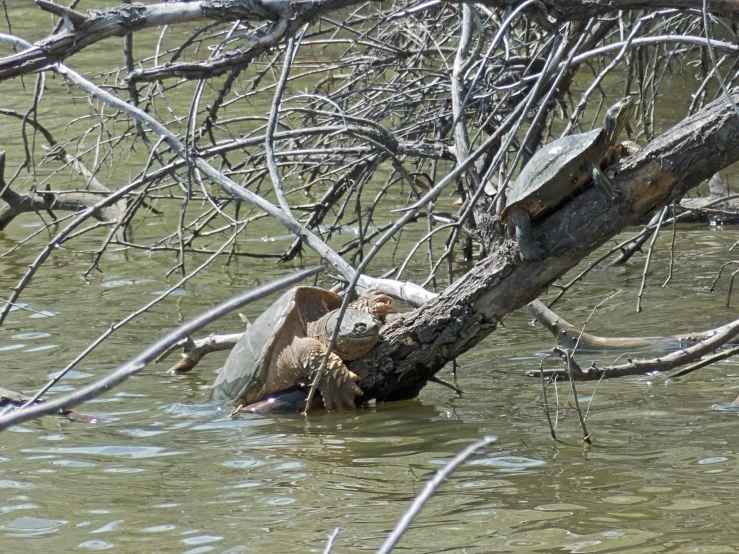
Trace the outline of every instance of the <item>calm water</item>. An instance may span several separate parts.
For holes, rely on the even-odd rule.
[[[524,312],[511,314],[503,328],[461,359],[457,383],[467,393],[462,397],[432,383],[415,401],[375,405],[350,413],[228,418],[207,404],[208,388],[226,355],[211,355],[191,375],[170,377],[167,363],[152,366],[103,397],[80,408],[103,419],[95,426],[48,418],[0,434],[0,550],[10,552],[111,551],[124,552],[319,552],[334,528],[341,527],[333,552],[371,551],[378,546],[426,479],[464,446],[486,434],[497,435],[499,443],[457,471],[428,504],[399,545],[398,552],[736,552],[739,480],[737,412],[725,409],[739,392],[739,365],[724,360],[678,381],[652,376],[577,385],[580,402],[587,409],[594,447],[584,448],[567,386],[559,385],[558,442],[551,439],[543,411],[539,382],[525,376],[553,346],[553,339]],[[100,241],[93,237],[57,250],[20,300],[41,314],[17,310],[0,329],[0,385],[31,393],[109,326],[176,282],[162,276],[175,263],[172,256],[135,251],[110,255],[88,284],[80,279]],[[659,287],[667,276],[669,231],[659,239],[641,314],[634,312],[643,263],[639,256],[623,267],[595,271],[556,308],[562,316],[580,325],[602,299],[621,291],[593,315],[587,330],[606,335],[660,335],[708,329],[737,317],[737,308],[725,308],[726,276],[711,295],[708,286],[739,235],[734,227],[683,226],[677,236],[675,275],[668,288]],[[297,268],[242,258],[227,267],[218,262],[164,302],[111,337],[54,390],[62,392],[103,374],[167,329],[238,290]],[[16,283],[47,238],[43,233],[25,248],[0,259],[0,287],[5,293]],[[35,215],[18,219],[0,238],[0,254],[40,227]],[[137,230],[137,239],[160,234],[172,222],[152,218]],[[44,105],[63,120],[72,109],[63,96]],[[4,145],[16,165],[21,158],[19,135],[13,131]],[[19,82],[3,83],[6,102],[21,104]],[[230,332],[241,326],[235,314],[208,330]],[[578,361],[609,363],[618,355],[582,353]],[[13,30],[37,39],[46,27],[22,26]],[[244,310],[253,319],[270,301],[266,301]],[[254,242],[256,248],[274,252],[275,243]]]

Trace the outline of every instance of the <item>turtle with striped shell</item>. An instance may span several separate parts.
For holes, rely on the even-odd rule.
[[[633,153],[634,143],[615,144],[619,135],[633,114],[635,107],[632,97],[624,97],[607,111],[602,127],[588,132],[566,136],[553,141],[537,151],[522,170],[508,194],[506,207],[501,214],[501,223],[514,229],[522,260],[528,262],[541,259],[545,253],[534,237],[531,222],[542,216],[579,188],[592,180],[602,193],[612,200],[620,196],[600,167],[602,163],[620,152]]]

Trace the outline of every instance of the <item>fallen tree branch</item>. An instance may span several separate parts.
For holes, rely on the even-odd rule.
[[[140,3],[124,4],[118,7],[98,10],[90,10],[85,14],[63,8],[42,0],[37,3],[41,8],[63,16],[69,23],[67,30],[46,37],[23,51],[0,59],[0,81],[46,68],[51,64],[62,61],[91,45],[111,37],[120,37],[150,27],[207,20],[226,22],[241,20],[257,20],[277,22],[271,33],[262,39],[255,35],[253,47],[247,47],[242,56],[237,52],[227,52],[206,64],[170,64],[169,75],[163,75],[165,68],[159,76],[148,75],[154,80],[170,76],[180,76],[194,78],[219,75],[247,62],[281,41],[289,28],[296,28],[323,13],[357,3],[361,0],[275,0],[267,2],[260,0],[212,0],[171,2],[146,5]],[[132,77],[136,80],[142,80],[143,76],[137,70]],[[208,68],[208,75],[203,74],[203,68]]]
[[[494,330],[501,317],[535,299],[543,288],[574,266],[585,256],[626,227],[685,193],[721,169],[739,160],[739,122],[729,102],[722,98],[682,121],[647,145],[635,155],[623,161],[611,182],[621,190],[622,200],[610,205],[592,186],[533,227],[534,233],[548,254],[542,262],[522,263],[512,242],[501,243],[465,275],[421,308],[395,318],[383,328],[383,340],[367,356],[347,365],[362,378],[363,399],[394,400],[414,397],[427,381],[448,362],[471,348]],[[715,338],[692,348],[693,358],[671,356],[660,360],[660,371],[692,361],[731,338],[720,343]],[[614,368],[608,375],[641,373],[647,369],[638,364],[633,368]],[[599,378],[602,372],[593,371],[593,378]],[[733,91],[734,100],[739,99],[739,91]]]
[[[87,194],[82,200],[89,201],[80,203],[86,207],[96,208],[95,204],[100,200],[100,196],[111,194],[111,190],[100,182],[92,171],[77,157],[71,154],[56,140],[48,129],[33,118],[29,118],[13,110],[0,108],[0,115],[14,118],[23,121],[42,134],[48,143],[49,155],[68,165],[75,171],[82,176],[87,193],[77,192],[78,195]],[[122,222],[126,212],[126,204],[124,200],[120,200],[109,206],[103,206],[96,209],[92,212],[95,218],[99,212],[100,220],[108,222]],[[54,193],[57,198],[68,199],[72,198],[68,192],[58,192]],[[124,234],[122,229],[119,238],[123,239]],[[59,209],[58,205],[53,207]]]
[[[393,399],[414,396],[445,363],[475,345],[494,329],[500,318],[535,298],[543,288],[615,234],[696,185],[701,180],[739,159],[738,126],[720,101],[681,123],[651,143],[641,152],[625,161],[613,181],[622,191],[622,200],[614,204],[607,203],[592,189],[587,189],[544,220],[535,222],[535,233],[549,255],[541,262],[525,264],[520,261],[516,247],[509,242],[488,248],[488,257],[421,310],[402,315],[385,327],[385,340],[365,359],[355,363],[357,372],[364,378],[365,398]],[[322,241],[273,204],[246,187],[238,185],[199,156],[197,149],[187,150],[180,140],[150,116],[95,86],[62,65],[58,71],[83,90],[143,123],[168,142],[173,151],[234,198],[251,203],[280,222],[334,266],[350,283],[357,275],[354,269]],[[384,242],[436,198],[443,189],[458,178],[485,148],[481,147],[437,182],[435,173],[429,192],[413,205],[406,220],[405,215],[385,233],[377,244]],[[515,107],[501,115],[486,145],[501,141],[496,129],[506,128],[508,114],[516,124],[529,113],[534,101],[512,103]],[[688,44],[705,45],[705,39],[692,37]],[[519,80],[534,74],[529,74],[513,77]],[[301,152],[299,144],[294,151]]]
[[[197,63],[175,63],[147,70],[136,70],[129,77],[135,81],[153,81],[171,78],[201,79],[221,75],[243,66],[285,38],[288,29],[295,29],[323,14],[360,3],[365,0],[211,0],[171,2],[146,5],[138,3],[87,12],[72,10],[42,0],[36,3],[43,9],[62,16],[68,24],[65,30],[42,39],[26,50],[0,59],[0,81],[46,68],[51,64],[62,61],[91,45],[111,37],[121,37],[149,27],[207,20],[225,22],[241,20],[254,20],[277,23],[264,36],[254,35],[247,46],[223,54],[208,61]],[[545,27],[553,24],[552,16],[560,21],[589,19],[619,10],[655,9],[660,7],[698,10],[702,8],[702,0],[659,0],[654,2],[642,0],[543,0],[526,9]],[[710,4],[711,11],[733,19],[739,19],[739,7],[736,0],[713,0]],[[518,0],[484,0],[483,5],[509,9],[519,4]],[[634,41],[634,46],[668,40],[679,41],[680,37],[646,37]],[[712,41],[715,48],[724,48],[725,44],[718,41]],[[622,48],[617,44],[607,48]],[[694,39],[699,37],[689,37],[682,41]]]
[[[500,318],[535,298],[544,287],[576,264],[586,255],[623,228],[664,205],[739,158],[739,124],[728,102],[721,99],[681,122],[624,163],[612,182],[621,188],[623,197],[621,203],[607,204],[595,189],[590,188],[534,227],[535,233],[550,255],[540,262],[522,263],[517,248],[509,242],[498,245],[466,275],[421,308],[394,318],[383,329],[384,341],[365,357],[349,364],[350,369],[362,377],[363,399],[393,400],[413,397],[450,360],[473,347],[495,328]],[[656,370],[664,371],[695,360],[733,337],[728,335],[710,338],[682,353],[667,356],[655,362],[637,362],[603,371],[590,371],[589,378],[641,373]]]
[[[553,334],[559,347],[565,349],[573,349],[577,344],[578,350],[600,351],[605,350],[633,350],[649,348],[669,349],[694,344],[720,333],[724,326],[701,332],[696,332],[659,337],[601,337],[582,331],[562,318],[537,299],[528,304],[526,308],[533,317]]]
[[[160,136],[182,159],[187,160],[222,189],[233,197],[250,203],[263,210],[304,241],[323,258],[333,265],[348,280],[355,279],[356,270],[317,236],[302,225],[293,217],[262,197],[228,178],[202,158],[188,155],[184,144],[168,129],[148,113],[101,89],[63,64],[57,64],[54,68],[57,72],[86,92],[107,104],[126,113],[135,120],[145,125]],[[55,237],[37,258],[15,288],[5,307],[0,313],[0,325],[9,312],[11,303],[16,303],[22,290],[51,252],[54,247],[62,242]],[[474,161],[475,157],[481,153],[482,147],[432,189],[417,203],[419,207],[431,202],[458,174]],[[379,288],[374,279],[361,273],[356,277],[360,289]],[[103,205],[111,204],[139,183],[131,183],[103,201]],[[67,234],[85,218],[90,216],[98,205],[86,210],[81,218],[69,225],[60,235]],[[422,296],[426,291],[412,283],[404,283],[399,292],[403,292],[407,289],[418,289],[414,296]],[[0,34],[0,40],[22,44],[22,40],[10,35]],[[403,224],[394,226],[381,240],[388,240]],[[401,219],[402,223],[413,216],[410,211]],[[410,299],[399,297],[410,303]]]
[[[189,161],[195,167],[225,192],[235,198],[249,203],[263,210],[297,236],[301,237],[314,251],[327,261],[348,280],[353,279],[356,272],[353,267],[337,254],[316,235],[307,229],[292,216],[254,192],[241,186],[223,174],[201,157],[188,154],[183,143],[167,128],[149,114],[138,108],[134,107],[117,97],[101,89],[68,67],[59,64],[55,70],[83,90],[103,102],[126,113],[131,117],[145,125],[160,136],[180,157]],[[424,205],[433,200],[456,175],[453,171],[425,195],[418,204]],[[358,280],[360,288],[365,289],[379,288],[373,278],[360,274]],[[404,288],[419,287],[410,283],[405,283]],[[468,160],[467,166],[474,161],[475,153]]]
[[[16,193],[6,184],[4,176],[5,170],[5,152],[0,150],[0,199],[6,202],[7,206],[0,210],[0,231],[4,230],[17,216],[28,212],[50,211],[54,210],[79,212],[86,209],[90,209],[90,216],[100,221],[113,224],[118,222],[123,215],[116,205],[97,207],[101,197],[111,194],[110,189],[101,190],[92,187],[90,192],[58,192],[54,193],[46,192],[23,195]]]
[[[713,363],[732,357],[739,354],[739,347],[735,347],[715,354],[688,366],[673,374],[672,377],[675,378],[684,376]]]
[[[704,355],[714,351],[729,342],[739,337],[739,318],[715,330],[716,333],[689,347],[683,348],[662,357],[635,361],[630,359],[628,363],[604,368],[593,366],[586,369],[573,369],[572,374],[576,380],[596,380],[604,378],[612,378],[669,371],[698,360]],[[567,370],[561,369],[553,369],[551,370],[541,370],[545,377],[567,379],[569,375]],[[527,376],[539,378],[540,370],[527,371]]]
[[[620,243],[594,261],[576,276],[563,286],[559,285],[555,285],[561,289],[554,299],[549,302],[548,307],[550,308],[560,300],[571,287],[582,279],[602,262],[610,257],[617,252],[621,252],[617,259],[610,263],[616,265],[622,263],[631,257],[649,237],[649,233],[656,228],[656,218],[654,223],[649,223],[635,236],[627,240]],[[711,207],[721,204],[725,198],[717,198],[712,196],[702,205],[701,210],[705,210]],[[685,221],[695,221],[689,217],[688,210],[670,218],[665,222],[674,224],[676,220]],[[685,202],[694,199],[682,199],[681,205]]]

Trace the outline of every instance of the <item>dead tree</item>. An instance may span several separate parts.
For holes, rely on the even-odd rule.
[[[537,297],[543,289],[624,228],[649,217],[739,158],[739,94],[729,93],[739,40],[730,30],[739,13],[732,2],[711,2],[709,13],[698,0],[522,2],[490,0],[481,4],[428,3],[413,5],[331,0],[270,3],[221,0],[134,4],[89,13],[38,0],[39,8],[62,18],[52,33],[34,44],[6,34],[0,40],[18,50],[0,58],[0,81],[40,72],[27,117],[0,110],[0,114],[20,120],[24,136],[40,132],[52,150],[43,157],[26,140],[26,158],[2,184],[0,194],[12,216],[22,209],[78,211],[48,242],[0,309],[0,324],[56,246],[94,229],[81,227],[91,216],[111,227],[90,269],[102,264],[109,246],[174,253],[181,282],[194,277],[202,266],[189,270],[191,254],[209,254],[208,262],[235,257],[323,260],[351,286],[379,288],[419,308],[392,320],[384,330],[385,340],[351,368],[362,376],[365,399],[389,400],[412,397],[447,363],[493,332],[502,317]],[[535,226],[536,235],[548,254],[542,262],[521,263],[515,243],[505,239],[498,220],[508,185],[538,146],[560,132],[575,132],[599,121],[606,96],[604,79],[618,69],[625,78],[610,95],[638,94],[640,111],[633,127],[646,147],[620,164],[613,180],[624,196],[610,205],[592,187],[561,205]],[[88,114],[90,126],[62,143],[37,120],[48,71],[104,109]],[[655,104],[665,75],[696,59],[703,64],[687,119],[660,135],[655,129]],[[102,40],[113,42],[124,37],[125,67],[109,69],[109,89],[72,69],[75,54]],[[129,182],[95,180],[108,157],[121,157],[120,149],[144,146],[148,161]],[[280,223],[294,237],[289,247],[266,254],[252,251],[244,239],[266,216]],[[129,234],[129,223],[145,219],[153,210],[180,213],[177,231],[145,245]],[[370,276],[372,258],[408,229],[422,230],[423,239],[402,249],[403,262],[384,279]],[[137,36],[174,23],[192,31],[183,43],[162,35],[162,55],[134,61],[132,46]],[[60,173],[69,165],[84,182],[70,191],[36,190],[36,157]],[[166,122],[156,117],[192,81],[199,82],[188,97],[189,110]],[[113,119],[125,121],[125,129],[109,140],[96,140],[94,157],[83,143],[89,132],[108,130]],[[454,255],[473,258],[473,244],[481,244],[481,256],[461,278],[453,278]],[[577,99],[571,85],[586,72],[590,85]],[[402,280],[408,268],[428,274],[423,283]],[[727,19],[721,41],[712,36],[715,18]],[[108,336],[109,332],[67,365],[69,370]],[[717,99],[707,105],[709,84],[718,81]],[[398,213],[390,194],[405,198],[406,209]],[[32,185],[26,194],[18,178],[25,170]],[[270,103],[270,109],[255,110],[255,102]],[[655,21],[670,31],[654,34]],[[301,64],[301,55],[320,63]],[[348,241],[342,233],[348,226],[353,232]],[[676,8],[668,15],[657,11],[664,7]],[[462,202],[455,208],[449,193]]]

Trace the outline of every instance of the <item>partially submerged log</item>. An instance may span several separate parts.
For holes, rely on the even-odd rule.
[[[715,173],[708,182],[709,195],[704,197],[690,198],[682,198],[677,211],[680,215],[680,222],[701,222],[708,221],[712,223],[727,224],[734,224],[739,222],[739,195],[732,195],[729,188],[718,173]]]
[[[489,245],[489,254],[461,279],[419,308],[391,319],[383,328],[383,341],[365,357],[349,364],[349,368],[362,377],[363,400],[396,400],[414,397],[448,362],[472,348],[493,331],[502,317],[535,299],[545,287],[581,261],[584,257],[625,228],[684,194],[721,169],[739,160],[739,123],[728,101],[720,99],[675,126],[618,167],[612,183],[622,191],[622,200],[611,204],[592,186],[534,226],[536,235],[549,254],[544,260],[531,263],[521,262],[516,244],[510,241]],[[681,340],[704,342],[693,346],[685,355],[671,355],[657,361],[653,369],[666,370],[697,359],[710,347],[716,348],[734,336],[733,324],[728,332],[718,337],[696,334],[683,337],[609,339],[605,341],[586,335],[584,345],[590,348],[643,348]],[[645,363],[632,362],[608,372],[610,376],[644,373]],[[577,335],[573,326],[556,327],[551,327],[572,346]],[[601,370],[590,372],[579,370],[577,377],[588,378],[603,374]],[[734,91],[734,100],[739,102],[739,91]]]
[[[681,122],[622,163],[611,182],[621,190],[622,200],[610,204],[592,186],[534,226],[535,235],[549,254],[544,260],[531,263],[521,262],[516,244],[508,240],[491,246],[488,256],[477,263],[473,269],[442,293],[419,308],[391,319],[382,330],[384,340],[365,357],[349,364],[349,368],[362,378],[363,400],[400,400],[414,397],[448,362],[472,348],[494,331],[502,317],[535,299],[545,287],[577,264],[587,255],[626,227],[681,196],[721,169],[739,160],[739,121],[728,101],[723,97]],[[638,363],[632,368],[619,368],[627,374],[644,371]],[[671,359],[664,367],[669,370],[675,366]],[[739,101],[739,91],[733,91],[734,101]]]
[[[581,380],[597,380],[670,371],[675,369],[682,368],[671,377],[679,377],[706,366],[715,361],[725,359],[739,353],[739,346],[701,359],[705,355],[714,351],[730,341],[735,341],[739,336],[739,320],[734,320],[706,334],[703,340],[692,345],[655,358],[638,360],[628,359],[626,363],[604,367],[592,366],[583,370],[574,360],[569,351],[556,348],[555,352],[560,355],[566,367],[560,369],[538,370],[530,371],[526,374],[531,377],[542,376],[550,378]]]

